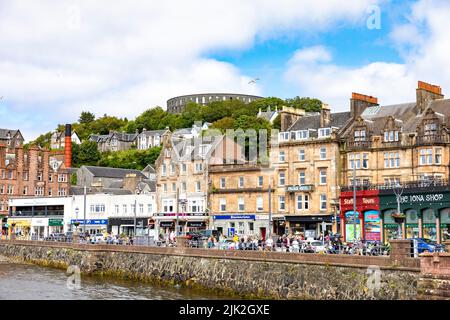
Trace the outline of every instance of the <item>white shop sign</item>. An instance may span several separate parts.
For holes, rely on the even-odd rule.
[[[31,226],[48,226],[48,218],[32,218],[31,221]]]

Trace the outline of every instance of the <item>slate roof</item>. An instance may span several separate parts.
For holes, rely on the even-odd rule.
[[[209,137],[199,137],[188,139],[174,139],[173,142],[174,149],[177,153],[177,156],[181,159],[203,159],[211,153],[214,148],[223,138],[223,136],[213,136]],[[200,145],[210,145],[204,157],[200,155]],[[187,152],[189,147],[192,150],[189,152]]]
[[[312,129],[316,130],[322,127],[320,124],[320,112],[314,113],[308,113],[304,116],[298,119],[287,131],[292,131]],[[341,128],[348,124],[351,120],[351,112],[340,112],[338,113],[331,113],[331,119],[330,124],[326,127],[334,127]]]
[[[87,193],[88,194],[103,194],[124,195],[128,195],[133,194],[133,192],[129,190],[120,188],[104,188],[100,191],[94,188],[88,188]],[[70,189],[70,195],[83,195],[84,193],[84,187],[82,186],[71,186]]]
[[[391,105],[368,107],[361,115],[361,117],[365,122],[372,133],[377,135],[382,134],[389,116],[392,116],[401,128],[404,133],[416,132],[418,126],[422,120],[425,113],[420,114],[416,102],[410,102],[412,103],[407,103]],[[445,121],[450,115],[450,99],[439,99],[431,102],[429,106],[432,110],[442,115]],[[352,127],[356,124],[352,124],[346,131],[343,136],[350,134]]]
[[[262,118],[268,121],[272,121],[271,120],[274,116],[275,115],[279,112],[275,111],[265,111],[258,114],[259,119],[260,118]]]
[[[4,129],[0,129],[0,139],[6,139],[4,140],[8,139],[8,131],[10,134],[11,139],[19,130]]]
[[[111,168],[109,167],[87,166],[82,166],[84,167],[96,177],[115,178],[122,179],[127,175],[125,174],[134,173],[139,177],[139,176],[145,179],[146,177],[141,171],[132,169]]]
[[[136,138],[139,135],[136,133],[132,133],[132,134],[121,132],[114,132],[110,133],[111,139],[114,135],[118,140],[122,141],[127,142],[133,142]]]
[[[169,130],[165,129],[167,130],[150,130],[142,131],[139,135],[139,136],[143,135],[148,136],[155,136],[159,135],[160,136],[167,132]]]

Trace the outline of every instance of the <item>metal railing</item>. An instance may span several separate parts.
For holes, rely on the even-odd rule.
[[[440,187],[445,187],[450,185],[448,179],[432,179],[426,180],[403,182],[399,184],[392,183],[390,184],[366,184],[358,185],[355,187],[357,191],[370,190],[392,190],[396,188],[400,188],[409,189],[417,188]],[[342,193],[343,192],[353,191],[353,186],[349,185],[339,187]]]
[[[420,146],[423,145],[443,144],[448,143],[449,141],[448,136],[443,134],[439,135],[431,134],[429,135],[425,135],[417,136],[416,141],[416,145]]]
[[[354,150],[367,149],[371,148],[371,141],[367,140],[363,141],[348,141],[347,144],[347,149],[350,150]]]

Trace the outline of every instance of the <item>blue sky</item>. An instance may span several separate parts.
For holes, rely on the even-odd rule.
[[[390,1],[386,0],[282,0],[214,1],[200,0],[188,2],[179,0],[153,1],[136,0],[133,4],[82,0],[78,1],[62,0],[56,5],[50,0],[42,0],[38,4],[32,0],[0,1],[0,42],[6,44],[0,50],[0,116],[0,127],[21,129],[27,140],[54,129],[57,124],[76,121],[81,111],[89,110],[100,116],[107,114],[133,118],[146,109],[159,105],[165,107],[166,100],[173,96],[208,91],[245,93],[286,98],[296,96],[316,97],[329,104],[334,111],[348,110],[348,98],[353,91],[378,96],[382,104],[413,101],[418,79],[450,89],[450,71],[442,67],[450,62],[450,43],[447,22],[450,12],[450,2],[443,0]],[[373,13],[373,8],[380,8],[381,29],[367,29],[367,21]],[[247,84],[254,77],[260,78],[256,85]]]

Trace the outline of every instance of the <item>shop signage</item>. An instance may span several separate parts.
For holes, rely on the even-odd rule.
[[[81,219],[71,219],[71,224],[75,224],[73,223],[78,222],[81,224],[79,225],[85,225],[83,224],[90,225],[107,225],[108,223],[108,219],[85,219],[87,220]]]
[[[362,200],[362,204],[370,205],[374,205],[377,204],[376,199],[374,198],[367,198],[363,197]],[[351,199],[343,199],[343,204],[346,205],[352,205],[353,203],[353,198],[349,198]],[[359,200],[358,198],[357,201]]]
[[[171,217],[180,216],[178,217],[187,216],[206,216],[206,213],[173,213],[155,213],[155,216],[167,216]]]
[[[31,226],[48,226],[49,221],[48,220],[50,219],[42,218],[32,218],[31,222]]]
[[[48,225],[51,226],[63,226],[63,220],[61,219],[49,219]]]
[[[217,216],[213,216],[214,220],[255,220],[255,215],[215,215]]]
[[[160,227],[173,227],[174,225],[173,221],[160,221],[159,224]]]
[[[410,195],[402,196],[400,200],[401,203],[407,203],[426,202],[435,202],[442,201],[444,198],[444,194],[440,193],[436,194],[422,194]]]
[[[286,189],[287,192],[299,192],[297,191],[305,192],[309,192],[313,190],[313,185],[294,185],[290,186],[287,186]]]
[[[381,239],[381,235],[380,216],[378,211],[372,210],[373,211],[368,211],[364,213],[365,233],[365,240],[380,241]]]
[[[205,222],[199,222],[193,221],[189,221],[188,223],[187,221],[187,226],[190,227],[204,227],[206,226]]]

